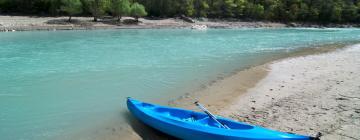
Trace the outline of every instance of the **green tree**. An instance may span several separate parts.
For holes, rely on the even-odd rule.
[[[117,17],[119,22],[121,21],[121,17],[125,15],[129,15],[130,13],[131,8],[130,7],[130,2],[127,0],[112,0],[112,4],[111,9],[112,14]]]
[[[316,8],[312,7],[311,9],[310,7],[309,14],[309,20],[312,21],[317,21],[319,17],[319,10]]]
[[[267,1],[263,1],[262,5],[264,6],[264,17],[262,17],[266,20],[275,20],[276,18],[276,10],[279,3],[278,4],[277,0],[265,0]]]
[[[298,16],[298,20],[302,21],[306,21],[309,15],[309,8],[307,4],[306,3],[302,3],[301,2],[299,11]]]
[[[93,15],[94,19],[95,22],[99,20],[97,19],[105,13],[106,5],[106,1],[104,0],[87,0],[85,1],[84,1],[88,7],[88,9],[91,13]]]
[[[331,22],[340,22],[342,19],[342,14],[341,16],[342,12],[342,7],[339,6],[341,5],[334,5],[331,10],[331,14],[330,19]]]
[[[195,14],[195,8],[193,2],[193,0],[186,0],[182,9],[183,13],[188,16],[194,16]]]
[[[62,1],[63,0],[49,0],[49,9],[48,11],[50,15],[54,16],[59,15],[60,11],[61,11]]]
[[[244,11],[245,18],[246,17],[253,19],[262,19],[264,14],[264,7],[262,5],[258,4],[251,3],[247,3],[246,7]]]
[[[138,22],[139,17],[146,16],[147,14],[146,10],[145,12],[145,7],[142,5],[136,2],[132,4],[131,7],[131,12],[130,12],[133,17],[134,17],[137,22]]]
[[[65,4],[61,7],[61,11],[62,11],[68,14],[69,16],[68,22],[70,22],[73,15],[78,14],[82,12],[82,2],[81,4],[80,0],[62,0],[63,4]]]
[[[288,15],[290,20],[293,21],[294,21],[298,18],[299,12],[299,8],[297,4],[292,4],[290,7],[289,14],[290,15]]]
[[[356,3],[358,11],[358,16],[356,22],[360,22],[360,1],[359,1]]]
[[[194,3],[194,5],[196,17],[207,17],[207,11],[209,8],[209,6],[205,0],[195,0]]]
[[[243,15],[244,10],[246,6],[246,0],[234,0],[235,7],[233,9],[233,13],[235,17],[242,17]]]
[[[342,14],[343,17],[345,21],[351,22],[355,22],[359,15],[358,14],[358,7],[351,3],[352,4],[349,4],[345,6],[343,11]]]
[[[218,0],[214,2],[213,3],[213,7],[212,9],[213,13],[217,15],[217,17],[233,17],[234,15],[233,11],[235,11],[235,10],[237,6],[238,5],[236,5],[234,0]],[[242,9],[238,9],[236,10],[240,10]],[[237,3],[239,4],[242,2]],[[240,6],[239,8],[241,8]]]

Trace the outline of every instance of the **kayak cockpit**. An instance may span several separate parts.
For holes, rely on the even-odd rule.
[[[209,127],[219,128],[226,129],[224,128],[223,128],[217,123],[213,120],[207,115],[203,113],[201,113],[179,109],[171,109],[171,110],[165,107],[148,106],[152,104],[145,104],[142,106],[146,106],[147,109],[151,109],[148,111],[152,111],[159,115],[168,119],[189,123],[196,125],[206,126]],[[226,119],[219,118],[218,121],[227,126],[231,129],[239,129],[244,130],[251,129],[255,128],[253,126],[228,120]]]

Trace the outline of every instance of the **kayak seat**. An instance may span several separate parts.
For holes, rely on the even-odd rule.
[[[205,118],[198,120],[195,122],[201,125],[211,127],[215,127],[220,128],[220,126],[215,124],[214,123],[216,122],[212,123],[212,121],[209,117],[205,117]]]
[[[231,129],[236,129],[240,130],[238,129],[244,130],[253,129],[254,127],[250,125],[246,124],[239,123],[235,123],[227,120],[221,119],[219,119],[217,120]],[[206,126],[220,128],[224,128],[221,126],[216,122],[210,118],[208,117],[206,117],[200,120],[197,120],[196,122],[202,125]]]
[[[153,108],[155,112],[157,112],[163,116],[167,116],[168,117],[176,120],[190,122],[194,122],[208,118],[207,115],[205,115],[197,113],[181,110],[170,110],[166,108],[158,107],[154,108]]]
[[[170,110],[167,108],[159,107],[155,107],[150,104],[143,103],[143,106],[161,114],[161,116],[163,116],[176,120],[185,122],[189,122],[196,123],[200,125],[211,127],[222,128],[220,125],[213,120],[209,118],[206,114],[196,113],[198,112],[191,112],[178,109],[180,110],[175,109],[171,110]],[[254,128],[253,126],[243,123],[235,123],[232,121],[227,120],[225,119],[221,119],[221,118],[217,120],[231,129],[237,129],[246,130]]]

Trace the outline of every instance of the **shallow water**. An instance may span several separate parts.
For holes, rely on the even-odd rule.
[[[245,68],[278,54],[284,54],[300,48],[323,44],[354,41],[360,41],[360,29],[302,29],[210,29],[206,31],[198,31],[182,29],[104,30],[83,31],[25,32],[0,33],[0,140],[29,140],[65,138],[75,136],[79,139],[94,139],[90,136],[82,134],[97,128],[106,122],[116,121],[105,128],[111,128],[118,127],[125,124],[123,115],[118,115],[126,111],[125,98],[129,96],[142,100],[162,102],[198,88],[209,81],[228,74],[236,70]]]

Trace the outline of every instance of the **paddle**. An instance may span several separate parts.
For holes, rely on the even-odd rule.
[[[229,127],[225,125],[218,121],[216,117],[204,107],[197,101],[195,103],[196,107],[197,106],[204,112],[213,120],[217,123],[222,127],[227,129],[231,129]]]

